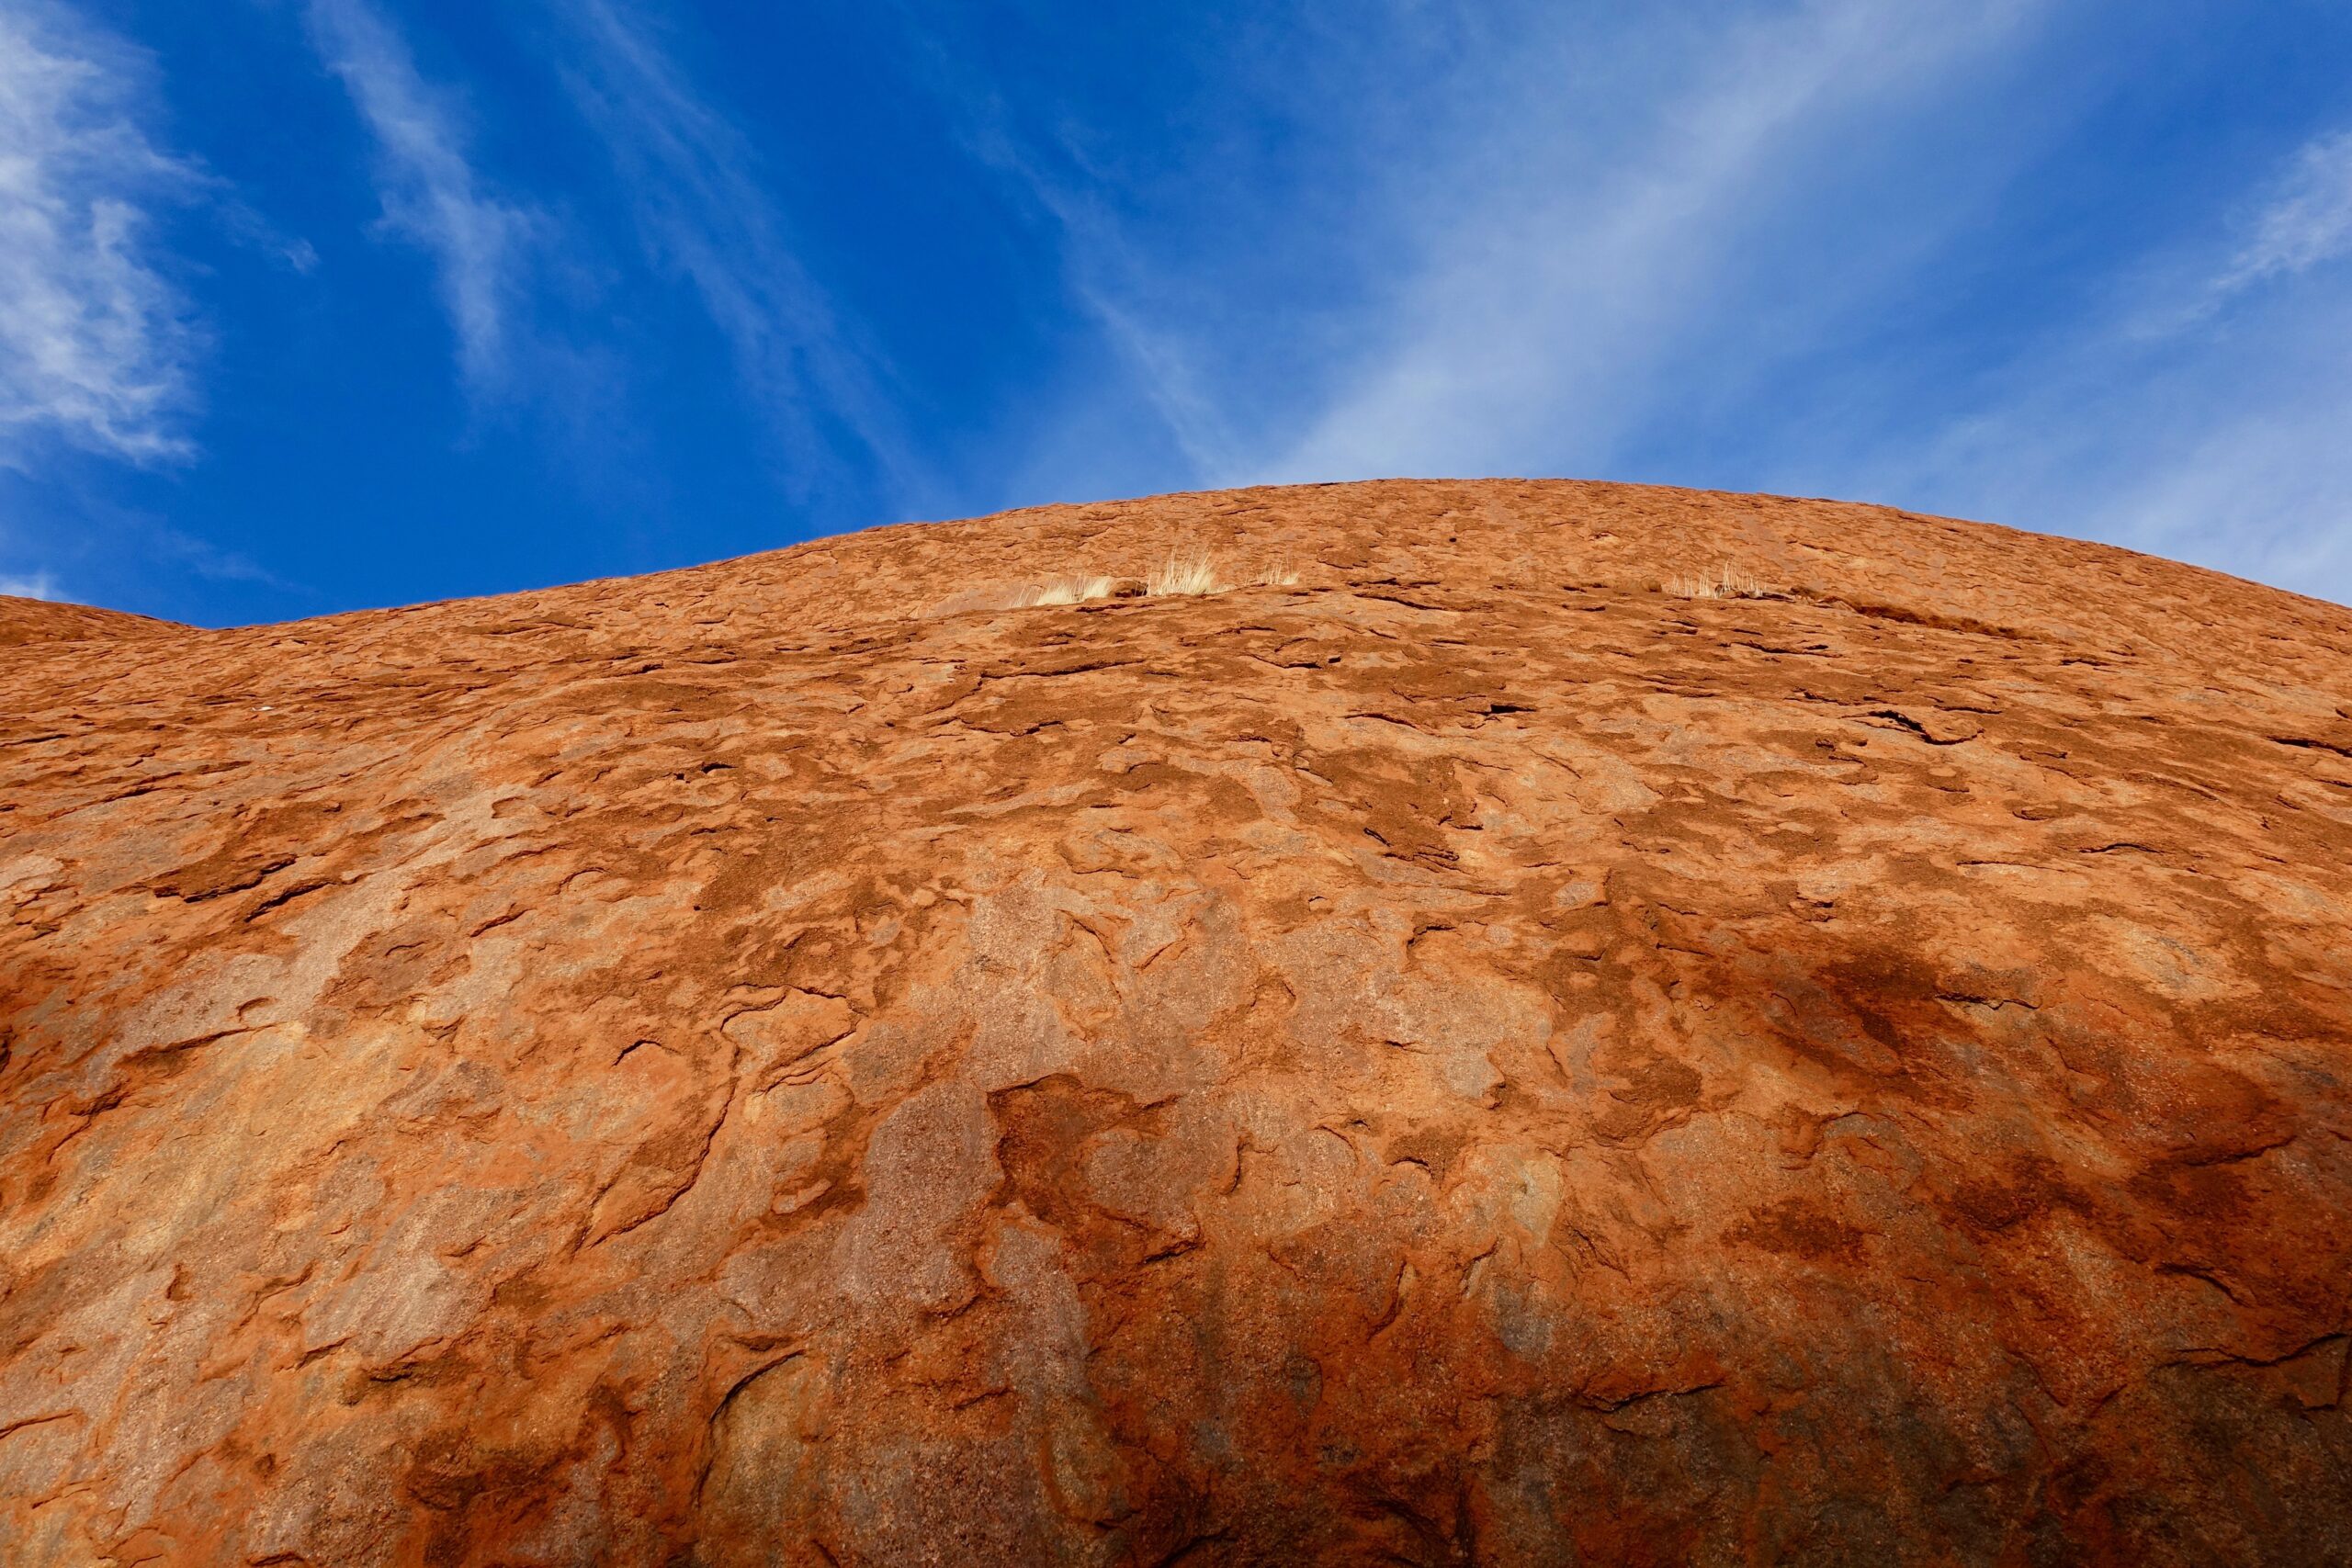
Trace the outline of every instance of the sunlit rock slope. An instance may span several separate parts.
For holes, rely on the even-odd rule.
[[[7,1564],[1525,1563],[2352,1562],[2352,1438],[2345,1403],[2352,1198],[2352,612],[2113,549],[1864,507],[1576,483],[1392,483],[1186,496],[886,529],[660,577],[227,632],[84,621],[0,649],[0,1551]],[[1231,591],[1012,608],[1065,578],[1149,578],[1170,562],[1211,564]]]

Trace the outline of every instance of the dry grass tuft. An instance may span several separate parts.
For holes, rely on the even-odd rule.
[[[1227,586],[1219,579],[1213,560],[1204,554],[1171,554],[1147,580],[1148,592],[1154,595],[1197,595],[1221,592]]]
[[[1117,580],[1108,576],[1089,576],[1064,580],[1023,590],[1015,599],[1013,608],[1074,604],[1111,597]]]
[[[995,598],[996,604],[1016,609],[1074,605],[1104,599],[1151,596],[1215,594],[1229,591],[1238,584],[1225,581],[1215,559],[1204,552],[1179,552],[1172,553],[1145,578],[1122,578],[1104,575],[1079,575],[1013,591],[1008,598]],[[1298,572],[1285,566],[1269,565],[1247,580],[1247,586],[1295,587],[1300,581]],[[982,607],[987,595],[975,591],[959,595],[939,613],[951,613],[955,609]]]
[[[1734,573],[1728,563],[1721,563],[1713,578],[1702,574],[1670,579],[1664,586],[1664,592],[1675,597],[1689,599],[1771,599],[1784,596],[1762,586],[1752,578]]]

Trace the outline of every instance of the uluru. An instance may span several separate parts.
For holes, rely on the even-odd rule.
[[[1201,493],[882,528],[651,577],[220,631],[0,600],[0,1561],[14,1567],[887,1564],[2346,1563],[2352,1547],[2352,610],[2118,548],[1856,504],[1567,481],[1390,481]]]

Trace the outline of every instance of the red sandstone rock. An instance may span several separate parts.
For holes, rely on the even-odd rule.
[[[188,629],[163,621],[111,610],[0,594],[0,649],[38,642],[71,641],[96,637],[122,637],[165,635]]]
[[[12,1565],[1084,1562],[2314,1562],[2352,1561],[2352,1435],[2346,1398],[2352,1146],[2352,613],[2110,548],[1851,506],[1566,483],[1392,483],[1182,497],[876,532],[661,577],[258,628],[21,644],[0,663],[0,1556]],[[1011,610],[1024,587],[1206,553],[1228,582],[1295,571],[1294,585]],[[1769,597],[1679,598],[1657,585],[1704,575]]]

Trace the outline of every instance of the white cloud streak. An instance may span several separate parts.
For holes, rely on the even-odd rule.
[[[935,31],[906,0],[893,0],[892,10],[904,35],[916,49],[926,86],[955,113],[967,152],[1006,181],[1057,233],[1069,295],[1125,364],[1136,388],[1159,419],[1182,457],[1197,473],[1222,472],[1236,463],[1237,442],[1214,395],[1205,387],[1184,333],[1152,307],[1152,267],[1129,239],[1118,217],[1083,179],[1055,173],[1055,163],[1080,172],[1086,168],[1086,153],[1066,132],[1049,158],[1026,143],[1002,95],[965,59],[956,40]]]
[[[2352,598],[2352,370],[2340,347],[2352,340],[2352,271],[2326,265],[2352,254],[2352,131],[2317,136],[2254,186],[2233,228],[2219,215],[2198,242],[2116,264],[2115,314],[2066,321],[2002,365],[1975,407],[1903,450],[1883,450],[1856,471],[1864,494],[1901,498],[1912,504],[2130,545],[2350,604]]]
[[[878,381],[878,358],[856,335],[797,255],[763,179],[757,157],[738,129],[709,105],[635,15],[609,0],[557,0],[582,42],[581,67],[567,78],[576,102],[607,145],[655,262],[688,281],[731,349],[740,375],[796,465],[792,479],[805,492],[835,466],[826,450],[829,434],[864,448],[886,483],[910,496],[926,482]]]
[[[1607,471],[1639,429],[1678,398],[1694,344],[1716,358],[1784,352],[1805,336],[1803,316],[1840,307],[1831,289],[1759,300],[1758,235],[1799,206],[1856,243],[1833,249],[1845,268],[1902,253],[1968,199],[1893,224],[1853,210],[1855,147],[1908,132],[1963,95],[1970,72],[2029,32],[2059,0],[1985,0],[1926,9],[1889,0],[1810,0],[1770,9],[1704,0],[1634,12],[1532,3],[1471,8],[1368,1],[1340,15],[1318,11],[1273,80],[1219,58],[1219,86],[1310,151],[1281,173],[1293,195],[1278,204],[1233,200],[1178,218],[1116,177],[1128,161],[1092,154],[1072,116],[1023,104],[1027,121],[1055,128],[1023,139],[1007,105],[963,61],[967,39],[940,38],[905,11],[936,89],[961,115],[973,152],[1055,224],[1071,298],[1128,367],[1132,395],[1155,412],[1202,484],[1427,473]],[[1781,266],[1804,247],[1781,238]]]
[[[2251,233],[2216,285],[2220,291],[2231,294],[2268,280],[2299,274],[2352,253],[2352,130],[2317,138],[2301,150],[2288,171],[2275,183],[2251,227]]]
[[[1218,90],[1325,149],[1287,187],[1324,197],[1308,218],[1257,195],[1188,212],[1119,179],[1119,152],[1090,159],[1079,114],[1023,102],[1028,124],[1079,127],[1080,145],[1013,138],[1012,115],[952,63],[930,72],[973,125],[976,156],[1052,216],[1065,246],[1071,303],[1093,317],[1136,381],[1127,405],[1157,411],[1203,484],[1416,474],[1575,473],[1849,496],[2109,539],[2352,603],[2352,130],[2318,135],[2249,183],[2240,219],[2184,211],[2146,253],[2051,262],[2050,288],[1969,303],[1978,278],[2033,276],[1991,246],[2047,243],[2047,205],[2080,199],[2050,180],[2140,177],[2067,164],[2143,57],[2080,52],[2108,0],[1800,0],[1770,8],[1704,0],[1633,10],[1494,2],[1471,8],[1363,3],[1344,40],[1377,39],[1342,72],[1253,84],[1215,61]],[[1306,258],[1289,276],[1334,279],[1267,302],[1246,270],[1186,244],[1186,220],[1247,254]]]
[[[45,601],[55,601],[61,597],[57,581],[52,574],[44,571],[25,575],[0,574],[0,596],[9,596]]]
[[[21,468],[45,437],[142,464],[184,458],[194,451],[185,428],[194,402],[190,366],[204,339],[181,292],[165,276],[151,236],[153,202],[184,199],[202,180],[193,167],[157,150],[135,121],[134,104],[145,62],[124,45],[47,6],[0,0],[0,464]]]
[[[1071,296],[1123,359],[1183,459],[1199,474],[1234,473],[1245,461],[1240,442],[1218,400],[1208,389],[1191,343],[1149,304],[1149,268],[1099,203],[1022,158],[1014,145],[1002,141],[993,152],[1001,167],[1015,175],[1060,231],[1065,243]]]
[[[1416,228],[1440,237],[1367,332],[1369,352],[1340,381],[1345,388],[1260,474],[1303,479],[1366,474],[1540,471],[1571,460],[1606,467],[1623,434],[1676,392],[1674,357],[1693,333],[1719,326],[1716,310],[1757,263],[1751,232],[1787,203],[1814,195],[1790,175],[1808,162],[1833,168],[1838,129],[1914,112],[1959,73],[2015,35],[2037,12],[2032,0],[1933,8],[1872,0],[1815,0],[1765,18],[1705,30],[1674,69],[1619,109],[1640,135],[1628,141],[1521,85],[1515,125],[1489,120],[1484,141],[1456,156],[1459,165]],[[1736,341],[1755,329],[1735,322],[1728,335]]]
[[[508,378],[514,332],[513,318],[525,300],[530,251],[542,222],[535,212],[489,191],[468,158],[461,114],[452,97],[424,80],[404,40],[366,0],[309,0],[307,17],[313,44],[330,70],[342,80],[375,145],[375,177],[386,230],[428,251],[435,260],[440,298],[455,335],[458,367],[469,390],[478,395],[497,391]]]

